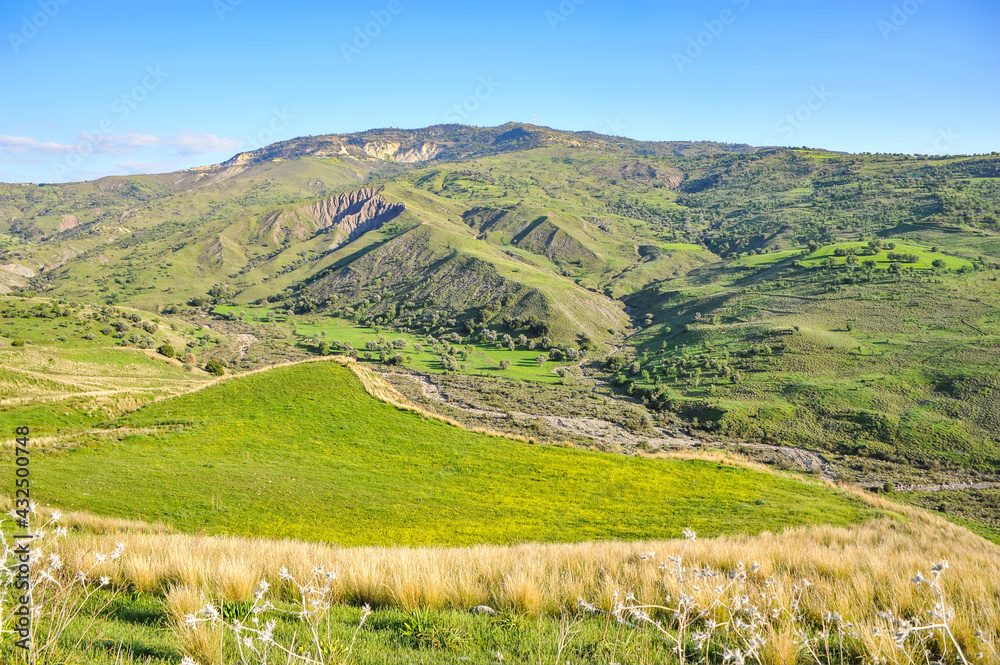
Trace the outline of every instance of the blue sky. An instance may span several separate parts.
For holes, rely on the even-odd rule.
[[[767,145],[803,145],[855,152],[978,153],[1000,150],[1000,39],[1000,4],[992,0],[713,0],[707,2],[578,0],[479,2],[396,0],[329,2],[237,0],[3,0],[0,13],[0,181],[51,182],[89,179],[113,173],[162,172],[222,161],[245,148],[302,135],[353,132],[375,127],[418,127],[454,121],[484,126],[519,120],[570,130],[588,130],[653,140],[709,140]]]

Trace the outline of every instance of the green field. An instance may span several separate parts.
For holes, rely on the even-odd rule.
[[[392,407],[367,395],[351,371],[333,362],[303,364],[229,381],[193,394],[152,405],[119,420],[118,426],[142,427],[175,425],[178,430],[157,435],[127,436],[113,445],[80,448],[39,458],[33,467],[40,500],[66,508],[163,521],[184,530],[320,540],[346,545],[515,543],[525,541],[581,541],[601,539],[668,538],[690,525],[705,535],[759,531],[820,522],[846,524],[866,518],[871,510],[831,489],[750,470],[701,461],[673,461],[631,458],[527,444],[475,434]]]
[[[425,335],[400,332],[391,332],[381,328],[362,326],[341,318],[322,317],[303,320],[296,317],[292,322],[280,316],[289,332],[293,332],[303,348],[313,350],[324,341],[332,345],[335,351],[344,349],[344,344],[348,343],[359,352],[359,357],[363,360],[367,342],[374,342],[380,345],[404,340],[407,344],[396,349],[404,359],[405,368],[421,372],[444,372],[445,368],[442,359],[443,349],[439,346],[437,351]],[[462,350],[457,372],[489,376],[504,376],[510,378],[553,383],[559,380],[557,369],[574,363],[547,361],[540,364],[537,357],[548,355],[543,349],[530,350],[521,345],[513,350],[482,342],[470,342],[458,345]],[[243,320],[256,321],[267,321],[269,316],[275,316],[272,309],[264,307],[217,306],[214,311],[225,316],[232,313]],[[507,360],[510,364],[507,369],[501,369],[501,362]],[[467,351],[470,344],[474,350]],[[377,350],[372,356],[378,357]]]
[[[874,261],[878,267],[886,268],[894,262],[889,256],[891,253],[915,255],[919,259],[915,262],[902,264],[920,270],[933,270],[933,262],[939,260],[944,264],[943,269],[956,270],[973,267],[973,262],[965,259],[945,254],[927,247],[906,243],[896,242],[893,250],[883,249],[871,256],[857,255],[859,263],[869,260]],[[849,251],[853,250],[858,252],[867,247],[867,243],[854,242],[856,243],[838,243],[825,246],[809,254],[801,259],[802,264],[808,267],[815,267],[830,259],[839,265],[844,265],[847,261],[847,257],[839,257],[834,254],[839,249]]]

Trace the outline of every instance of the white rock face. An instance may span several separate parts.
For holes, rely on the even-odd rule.
[[[396,154],[393,158],[396,162],[405,163],[415,163],[424,162],[432,160],[440,154],[442,150],[437,144],[424,142],[419,148],[415,148]]]
[[[364,152],[370,157],[380,160],[389,160],[396,154],[401,146],[399,142],[376,141],[367,143],[364,145]]]

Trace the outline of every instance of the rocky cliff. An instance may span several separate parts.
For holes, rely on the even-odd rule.
[[[369,187],[329,197],[295,209],[276,212],[264,218],[260,235],[269,236],[274,243],[280,244],[289,232],[300,240],[321,233],[330,233],[332,249],[354,239],[370,230],[376,229],[397,216],[406,208],[403,204],[387,202],[382,196],[379,189]]]

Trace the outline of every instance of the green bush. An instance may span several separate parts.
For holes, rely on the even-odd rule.
[[[11,342],[11,346],[16,347],[23,347],[27,344],[25,339],[16,339]]]
[[[206,371],[216,376],[223,376],[225,373],[225,367],[220,361],[213,359],[208,362],[205,367]]]
[[[168,358],[172,358],[176,355],[173,347],[169,344],[164,344],[157,348],[158,353]]]

